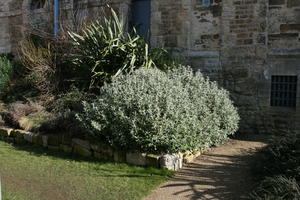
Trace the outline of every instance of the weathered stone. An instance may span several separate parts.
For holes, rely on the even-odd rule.
[[[130,164],[142,166],[145,166],[146,164],[146,154],[144,153],[132,152],[134,153],[126,153],[126,162]]]
[[[114,161],[117,162],[121,162],[125,163],[126,161],[126,152],[120,151],[114,151],[113,156],[114,154]]]
[[[76,144],[74,145],[73,146],[73,152],[74,154],[79,155],[85,157],[90,157],[92,156],[92,152],[91,149],[88,149],[83,146]]]
[[[159,155],[149,154],[147,154],[146,157],[146,166],[159,168],[160,164],[160,160],[159,162],[160,157]]]
[[[87,141],[75,138],[76,139],[72,139],[73,153],[86,157],[88,157],[92,156],[92,151],[90,143]]]
[[[43,147],[47,147],[48,145],[48,136],[47,135],[43,135],[42,138],[42,143]]]
[[[60,149],[60,147],[59,146],[55,146],[49,145],[46,147],[50,150],[55,151],[59,151]]]
[[[62,138],[62,144],[68,145],[72,145],[72,138],[68,136],[63,135]]]
[[[73,139],[72,140],[72,145],[77,145],[82,146],[82,147],[87,149],[91,149],[91,145],[90,145],[89,141],[84,140],[75,138]]]
[[[182,159],[179,158],[181,157],[174,155],[176,154],[166,154],[160,157],[160,164],[161,168],[165,168],[169,170],[176,171],[181,168],[179,167],[182,166]]]
[[[108,154],[103,154],[103,151],[102,153],[96,152],[94,152],[94,157],[97,159],[101,160],[114,161],[114,160],[113,156],[109,156]]]
[[[54,146],[58,146],[60,145],[62,141],[61,136],[57,135],[46,135],[48,136],[47,145],[50,146],[48,145]]]
[[[98,144],[91,144],[91,149],[96,153],[94,154],[97,159],[108,160],[114,160],[114,152],[112,148],[108,145],[100,143],[96,143]]]
[[[29,143],[34,143],[33,140],[35,139],[33,139],[35,135],[36,134],[32,133],[29,132],[23,135],[24,140],[28,142]]]
[[[31,140],[32,138],[32,143],[39,146],[43,146],[43,140],[42,135],[38,134],[33,134]]]
[[[65,152],[66,153],[72,153],[72,147],[67,145],[61,144],[60,146],[60,150]]]

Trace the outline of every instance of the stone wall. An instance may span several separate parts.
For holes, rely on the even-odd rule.
[[[242,118],[240,132],[247,132],[268,133],[294,131],[300,131],[300,120],[299,115],[300,97],[299,92],[300,80],[298,80],[297,108],[270,107],[271,75],[291,75],[300,77],[300,0],[211,0],[212,4],[208,7],[202,6],[200,0],[176,0],[176,4],[164,0],[164,6],[157,6],[163,4],[158,0],[154,0],[153,5],[152,45],[161,46],[172,49],[174,53],[180,56],[186,64],[190,64],[193,68],[198,69],[230,91],[233,100],[238,107]],[[180,20],[175,20],[174,13],[180,13]]]
[[[0,140],[12,143],[21,145],[28,144],[46,148],[52,151],[61,151],[66,153],[84,157],[92,158],[100,160],[104,160],[116,162],[121,162],[141,166],[153,167],[158,168],[164,168],[170,170],[176,171],[183,167],[183,164],[192,162],[195,158],[201,155],[206,149],[197,150],[192,152],[179,153],[167,154],[155,154],[135,152],[128,152],[115,150],[108,145],[100,142],[94,141],[83,140],[78,138],[71,138],[64,135],[45,135],[29,132],[22,130],[0,127]]]
[[[17,48],[24,35],[24,31],[29,28],[38,31],[52,32],[53,28],[53,0],[45,0],[45,4],[40,8],[32,8],[32,0],[0,0],[0,54],[13,53],[17,53]],[[95,17],[101,15],[98,13],[103,13],[103,9],[108,3],[119,13],[121,18],[125,21],[127,20],[129,6],[130,0],[60,0],[60,19],[61,27],[73,28],[78,22],[78,20],[87,17]]]

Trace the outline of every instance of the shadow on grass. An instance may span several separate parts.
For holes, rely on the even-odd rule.
[[[84,157],[60,151],[51,150],[41,147],[29,145],[12,144],[16,151],[24,151],[29,152],[30,155],[37,157],[46,156],[53,159],[61,159],[67,161],[82,162],[86,162],[94,165],[94,171],[101,171],[106,172],[101,177],[134,177],[138,178],[138,177],[161,176],[170,178],[175,174],[172,172],[164,169],[160,169],[149,167],[136,166],[125,163],[118,163],[110,161],[96,159],[91,157]],[[106,165],[107,166],[114,166],[112,167],[102,167]]]

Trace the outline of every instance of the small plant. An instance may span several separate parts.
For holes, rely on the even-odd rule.
[[[38,103],[29,101],[28,103],[17,102],[10,104],[5,108],[4,112],[1,113],[7,125],[13,126],[18,128],[22,128],[22,129],[31,131],[34,130],[38,130],[38,128],[42,126],[42,124],[52,118],[52,115],[48,112],[46,111],[44,107],[39,104]]]
[[[166,73],[156,69],[141,68],[131,74],[114,77],[111,84],[106,84],[101,90],[99,98],[92,103],[84,103],[84,113],[79,113],[78,116],[88,132],[90,137],[95,137],[101,140],[108,142],[117,149],[135,150],[149,152],[174,152],[192,150],[220,143],[237,130],[239,118],[237,112],[229,98],[226,91],[217,87],[217,85],[204,78],[200,72],[195,73],[189,68],[182,67],[175,69],[166,71]]]
[[[56,76],[57,72],[56,61],[56,55],[55,50],[53,44],[49,39],[49,41],[45,41],[38,43],[34,41],[34,40],[30,38],[25,38],[21,43],[20,51],[21,55],[21,60],[23,64],[28,70],[29,72],[27,76],[27,80],[33,84],[36,88],[40,90],[40,92],[44,94],[53,93],[57,88]]]
[[[7,90],[9,81],[11,80],[11,78],[13,71],[13,67],[11,62],[5,57],[0,57],[0,93],[4,93]]]

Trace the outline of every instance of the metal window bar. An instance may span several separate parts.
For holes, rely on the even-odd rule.
[[[271,106],[278,107],[296,107],[297,89],[297,76],[272,76],[271,93]]]

